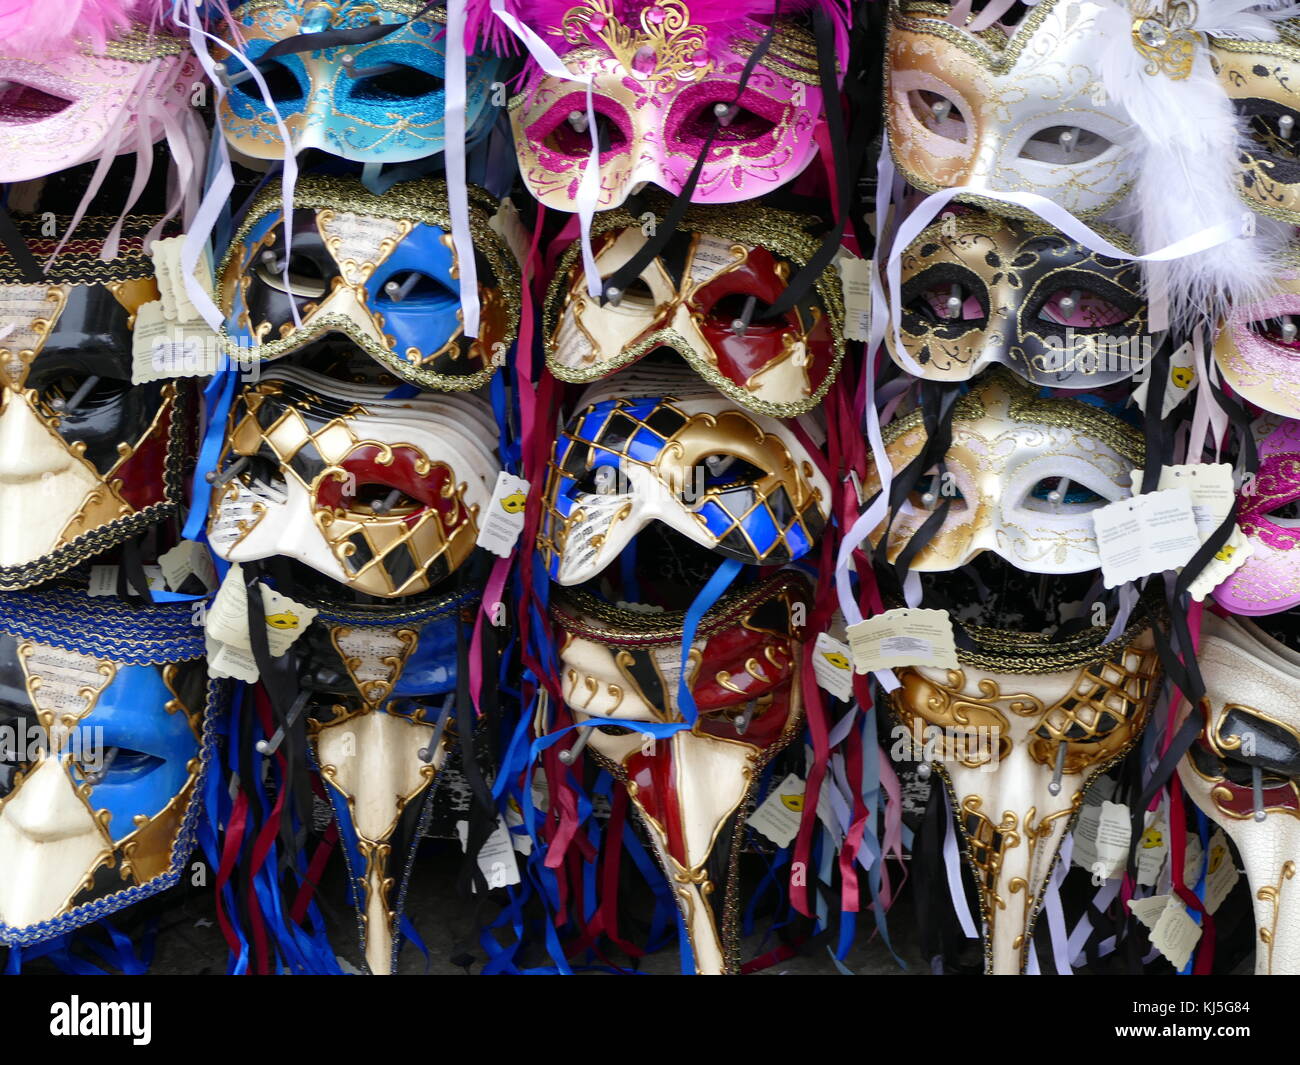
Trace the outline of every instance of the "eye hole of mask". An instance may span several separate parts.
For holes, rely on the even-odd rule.
[[[1300,497],[1268,511],[1263,514],[1276,524],[1286,526],[1300,526]]]
[[[1061,125],[1045,128],[1027,139],[1021,148],[1020,157],[1056,165],[1076,165],[1091,161],[1111,147],[1113,142],[1098,134],[1080,127]]]
[[[416,271],[402,271],[389,278],[380,290],[379,302],[401,306],[412,304],[435,302],[444,302],[449,299],[459,300],[459,296],[437,279],[426,274]]]
[[[298,104],[305,103],[305,96],[298,78],[293,70],[281,62],[275,61],[259,68],[266,85],[271,100],[278,104]],[[250,77],[231,86],[230,93],[250,99],[255,105],[264,103],[263,96],[255,78]],[[246,67],[232,59],[230,63],[239,68],[230,71],[233,76],[247,71]]]
[[[1267,100],[1237,101],[1237,106],[1248,115],[1248,129],[1252,139],[1269,154],[1292,159],[1300,158],[1300,113]],[[1291,119],[1288,124],[1282,119]]]
[[[940,93],[927,90],[913,90],[908,93],[909,103],[916,119],[934,134],[944,138],[966,144],[968,133],[966,118],[952,100]]]
[[[732,454],[716,453],[704,457],[695,467],[695,472],[697,483],[701,480],[706,490],[713,489],[724,489],[742,485],[754,484],[766,477],[767,473],[746,460]]]
[[[0,94],[0,110],[3,114],[5,123],[10,125],[32,123],[52,117],[67,109],[71,104],[70,100],[19,82],[11,82]]]
[[[403,64],[396,64],[398,69],[388,70],[381,74],[355,79],[350,95],[354,98],[379,103],[390,101],[401,102],[435,94],[444,90],[444,81],[429,72]]]
[[[1108,503],[1105,498],[1085,485],[1054,476],[1042,478],[1032,487],[1023,504],[1026,509],[1050,513],[1067,510],[1074,512],[1096,509]]]
[[[590,130],[586,122],[586,110],[577,110],[557,124],[545,140],[546,146],[562,154],[577,158],[585,158],[590,154],[592,145]],[[628,140],[621,126],[610,116],[597,109],[596,116],[596,132],[600,155],[625,151],[628,145]]]
[[[716,109],[719,104],[729,108],[733,106],[731,99],[717,99],[708,101],[693,109],[673,134],[676,140],[702,145],[717,123],[717,130],[714,136],[714,144],[755,141],[774,130],[776,123],[740,105],[735,105],[729,119],[724,122],[719,121]]]
[[[424,504],[389,484],[381,482],[359,481],[354,485],[346,484],[342,496],[342,504],[348,512],[366,514],[371,513],[386,516],[404,516],[412,514],[424,508]]]
[[[78,763],[78,770],[83,777],[90,778],[99,783],[119,785],[137,782],[152,773],[164,764],[163,759],[153,755],[124,747],[110,747],[103,751],[100,761],[90,764],[83,761]]]
[[[986,316],[984,309],[977,295],[971,286],[958,282],[947,282],[926,288],[923,293],[908,304],[908,308],[931,322],[940,324],[961,322],[966,323],[983,322]]]
[[[618,303],[606,303],[601,312],[618,312],[640,314],[653,311],[658,303],[648,283],[638,276],[628,282]]]
[[[1059,325],[1075,328],[1094,328],[1115,325],[1126,321],[1130,314],[1095,292],[1086,289],[1070,288],[1060,288],[1045,299],[1037,313],[1039,319]]]
[[[66,410],[75,399],[74,409],[78,411],[98,407],[115,400],[132,387],[129,381],[108,377],[98,377],[87,390],[85,386],[92,380],[88,375],[64,374],[40,388],[39,393],[41,400],[54,411]]]
[[[329,285],[321,264],[314,257],[294,252],[290,258],[288,269],[288,286],[286,290],[284,270],[276,268],[279,264],[266,257],[259,261],[255,268],[256,275],[264,283],[275,290],[288,293],[298,298],[317,299],[324,297],[329,292]]]
[[[1300,316],[1289,315],[1276,318],[1253,320],[1248,323],[1247,327],[1249,331],[1288,353],[1300,356]]]
[[[743,320],[749,299],[754,298],[754,303],[749,318],[749,324],[745,332],[745,336],[778,334],[782,332],[788,327],[783,320],[765,321],[762,317],[770,305],[761,298],[747,296],[742,293],[730,293],[717,300],[705,315],[705,318],[714,324],[729,328],[738,320]]]
[[[967,509],[964,496],[951,473],[941,475],[935,470],[922,476],[909,496],[909,501],[915,509],[926,511],[935,511],[947,500],[951,500],[949,514],[959,513]]]

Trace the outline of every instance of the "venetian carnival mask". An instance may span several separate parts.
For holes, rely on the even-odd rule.
[[[954,570],[988,550],[1024,571],[1063,574],[1098,569],[1100,562],[1091,512],[1131,494],[1131,472],[1143,464],[1144,446],[1140,432],[1091,404],[1069,399],[1037,398],[1036,390],[1005,370],[995,369],[976,382],[970,393],[958,400],[953,411],[952,436],[943,471],[930,470],[898,509],[889,530],[888,559],[894,561],[923,523],[946,501],[947,516],[910,563],[913,571]],[[887,425],[883,436],[894,471],[899,472],[924,449],[926,432],[919,409]],[[875,473],[870,471],[862,492],[869,498],[880,488]],[[884,533],[884,522],[870,536],[874,545]]]
[[[1205,728],[1178,766],[1181,782],[1196,805],[1225,831],[1240,853],[1249,882],[1258,937],[1255,971],[1258,975],[1300,974],[1300,913],[1295,904],[1300,885],[1293,883],[1300,855],[1300,715],[1300,654],[1265,633],[1254,623],[1206,614],[1197,659],[1207,690]]]
[[[791,277],[808,262],[819,246],[797,215],[746,205],[723,210],[691,208],[664,250],[617,299],[603,305],[589,294],[577,242],[560,259],[543,312],[548,366],[561,380],[577,382],[601,378],[659,348],[673,349],[711,384],[745,407],[778,417],[791,417],[816,406],[836,377],[844,349],[842,292],[836,270],[826,270],[804,298],[779,319],[767,321],[760,316],[783,294]],[[610,276],[637,253],[647,239],[641,223],[620,210],[599,216],[593,228],[594,257],[603,278]]]
[[[784,565],[808,553],[829,518],[830,492],[827,482],[795,435],[781,421],[739,410],[722,397],[694,392],[613,398],[593,389],[558,436],[545,498],[546,511],[538,544],[551,577],[562,585],[576,585],[597,576],[651,523],[660,522],[708,551],[754,565]],[[616,395],[620,386],[611,383],[605,391]]]
[[[1016,220],[980,210],[962,210],[929,226],[902,253],[900,333],[904,350],[927,380],[964,381],[992,364],[1002,363],[1038,386],[1071,388],[1100,388],[1132,375],[1152,355],[1139,265],[1115,260],[1087,249],[1042,223]],[[895,362],[907,369],[898,353],[893,330],[886,330],[886,344]],[[1128,242],[1122,235],[1108,230],[1107,238],[1123,247]]]
[[[519,15],[553,48],[571,73],[592,82],[596,129],[588,129],[587,92],[582,82],[556,78],[530,63],[521,92],[508,103],[520,169],[529,191],[548,208],[576,211],[578,189],[596,137],[601,152],[597,211],[619,206],[638,185],[649,182],[675,194],[681,192],[716,123],[718,127],[691,198],[696,202],[727,203],[756,198],[793,180],[819,153],[816,133],[823,111],[816,42],[803,16],[824,0],[798,0],[778,5],[760,0],[726,6],[702,0],[555,0],[517,5]],[[781,16],[771,48],[757,64],[733,108],[742,72],[778,9]],[[836,26],[837,70],[842,78],[847,52],[846,24],[838,4],[823,4]]]
[[[0,869],[0,942],[20,946],[50,939],[97,920],[177,883],[193,845],[205,771],[215,749],[212,719],[220,705],[221,687],[206,677],[202,629],[193,627],[189,603],[129,608],[112,599],[64,589],[0,595]]]
[[[801,631],[793,621],[812,593],[805,577],[788,571],[727,598],[703,616],[689,654],[689,685],[700,715],[693,726],[648,744],[644,734],[615,725],[591,726],[588,744],[603,766],[626,787],[671,885],[687,930],[698,974],[738,973],[740,967],[738,865],[748,804],[764,766],[794,737],[802,720]],[[684,614],[667,612],[649,615],[611,607],[579,592],[557,593],[552,611],[562,631],[563,696],[578,723],[594,716],[649,723],[683,722],[677,696],[681,662]]]
[[[435,776],[442,769],[455,738],[453,701],[457,683],[457,627],[470,592],[415,607],[380,611],[321,605],[307,637],[306,666],[313,690],[307,710],[309,743],[339,825],[358,914],[364,955],[373,974],[393,973],[399,944],[398,931],[414,849],[420,837]]]
[[[1158,689],[1158,662],[1149,631],[1136,624],[1116,640],[1106,644],[1104,627],[1054,642],[1044,634],[968,627],[975,647],[958,649],[959,669],[909,667],[896,671],[901,686],[892,696],[895,713],[912,737],[926,737],[925,752],[942,775],[975,882],[985,929],[984,946],[987,973],[1016,975],[1025,969],[1034,927],[1061,846],[1093,781],[1132,747],[1145,725]]]
[[[446,12],[442,8],[426,11],[424,0],[248,0],[215,26],[225,46],[213,48],[214,57],[224,65],[230,88],[217,110],[225,136],[234,149],[248,158],[283,159],[286,147],[276,122],[276,111],[289,132],[290,153],[316,148],[348,160],[370,163],[394,163],[421,159],[442,151],[445,139]],[[404,26],[370,43],[330,47],[280,56],[261,68],[274,113],[247,69],[277,44],[301,35],[353,30],[377,23]],[[491,84],[498,76],[501,60],[471,53],[466,64],[465,136],[472,141],[490,127],[494,112],[488,105]]]
[[[360,592],[389,599],[424,592],[458,568],[471,554],[501,467],[494,451],[497,429],[485,402],[472,396],[437,395],[398,400],[386,399],[387,388],[347,384],[289,366],[266,374],[238,397],[233,407],[209,520],[208,539],[218,555],[234,563],[286,555]]]
[[[219,296],[226,322],[223,331],[231,354],[245,361],[277,359],[324,337],[340,336],[352,341],[397,376],[424,388],[466,391],[486,384],[503,360],[516,335],[520,311],[518,266],[506,244],[487,223],[496,203],[484,192],[471,187],[469,206],[482,311],[479,338],[464,337],[456,253],[452,240],[445,182],[424,180],[401,183],[376,197],[355,180],[309,175],[295,185],[289,260],[286,265],[282,194],[278,185],[269,185],[250,207],[219,267]]]
[[[887,52],[887,127],[891,156],[909,183],[927,192],[960,185],[1004,193],[1029,192],[1047,197],[1075,216],[1094,217],[1120,202],[1134,177],[1128,150],[1130,123],[1122,102],[1102,91],[1099,58],[1110,43],[1102,28],[1103,3],[1044,0],[1034,5],[1009,34],[996,25],[973,33],[946,20],[950,5],[919,0],[892,0]]]
[[[138,25],[107,40],[102,48],[41,38],[34,48],[0,37],[0,183],[13,183],[45,176],[97,158],[138,150],[142,142],[151,145],[166,136],[168,126],[178,126],[191,110],[191,96],[201,72],[186,40]],[[171,4],[138,5],[169,10]]]
[[[1270,431],[1259,444],[1259,465],[1249,490],[1238,493],[1238,525],[1252,548],[1250,557],[1212,592],[1216,601],[1231,613],[1256,616],[1280,613],[1300,604],[1300,519],[1295,514],[1295,502],[1300,499],[1300,421],[1283,421]]]
[[[118,257],[105,261],[98,256],[113,219],[83,219],[76,242],[63,250],[40,283],[26,283],[9,254],[0,255],[0,514],[0,588],[20,588],[44,581],[174,515],[183,494],[182,465],[193,444],[193,426],[184,383],[169,380],[132,385],[132,335],[137,309],[158,296],[153,263],[143,252],[143,241],[158,219],[132,217],[125,224]],[[40,236],[41,220],[23,218],[18,225],[30,249],[39,257],[52,253],[57,238]]]
[[[1300,256],[1292,248],[1288,270],[1276,278],[1277,292],[1265,299],[1237,305],[1229,310],[1215,340],[1214,357],[1226,382],[1245,399],[1263,409],[1290,418],[1300,418],[1300,268]]]
[[[1300,19],[1276,21],[1277,40],[1270,41],[1209,37],[1211,66],[1240,118],[1245,120],[1247,136],[1240,154],[1239,193],[1251,210],[1294,224],[1300,224],[1300,148],[1297,141],[1300,122]]]

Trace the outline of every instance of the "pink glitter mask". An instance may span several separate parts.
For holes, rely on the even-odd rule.
[[[589,0],[569,10],[561,25],[538,29],[575,75],[592,79],[600,157],[599,211],[619,206],[636,186],[649,182],[675,194],[681,191],[722,108],[731,107],[746,61],[769,28],[761,20],[736,14],[724,25],[709,22],[705,4],[687,4],[677,0]],[[823,110],[814,37],[806,22],[785,22],[784,13],[772,47],[755,67],[738,102],[714,138],[691,200],[703,203],[729,203],[758,197],[798,177],[819,151],[815,135]],[[579,185],[592,147],[584,84],[550,76],[531,64],[524,90],[509,105],[521,173],[531,193],[547,207],[575,211]]]
[[[1285,421],[1266,436],[1260,445],[1260,465],[1249,493],[1239,494],[1239,525],[1252,546],[1252,553],[1243,566],[1223,582],[1213,593],[1215,601],[1234,614],[1256,616],[1278,613],[1300,604],[1300,517],[1287,516],[1300,496],[1300,421]]]
[[[187,43],[175,37],[132,32],[108,42],[103,51],[93,54],[73,50],[34,56],[11,46],[0,52],[0,81],[6,84],[0,95],[0,182],[24,181],[61,171],[111,152],[115,155],[140,148],[142,134],[151,145],[165,136],[165,116],[178,114],[190,105],[190,96],[200,72]]]
[[[1291,418],[1300,418],[1300,272],[1280,275],[1277,294],[1259,302],[1235,307],[1222,325],[1214,346],[1216,361],[1227,383],[1246,400],[1268,411]]]

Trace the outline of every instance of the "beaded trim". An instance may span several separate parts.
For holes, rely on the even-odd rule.
[[[116,217],[95,216],[84,218],[42,277],[41,283],[83,285],[105,284],[155,278],[156,270],[144,247],[145,238],[159,223],[161,216],[131,215],[123,223],[117,257],[107,260],[101,258],[104,241],[118,221]],[[63,234],[71,220],[69,216],[57,216],[54,236],[44,234],[45,222],[40,215],[15,216],[14,222],[26,245],[39,262],[53,255]],[[29,284],[7,247],[0,246],[0,284]],[[159,233],[160,237],[180,232],[178,225],[170,225]]]

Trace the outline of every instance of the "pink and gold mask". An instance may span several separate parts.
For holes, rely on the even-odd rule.
[[[530,192],[548,207],[572,212],[595,134],[601,149],[598,211],[621,205],[632,190],[647,181],[676,194],[681,191],[715,123],[716,108],[732,106],[743,68],[768,27],[742,5],[712,25],[696,20],[690,4],[681,0],[583,0],[550,13],[530,5],[523,14],[575,75],[592,79],[597,130],[588,129],[586,88],[580,82],[553,77],[532,65],[523,89],[509,104],[520,170]],[[726,203],[756,198],[791,181],[807,167],[819,150],[814,135],[822,116],[823,98],[819,83],[815,40],[805,23],[783,22],[771,48],[756,66],[733,112],[715,136],[692,198],[695,202]]]
[[[945,20],[949,5],[918,0],[893,2],[887,50],[887,124],[890,151],[897,167],[911,184],[927,192],[962,185],[1004,193],[1023,192],[1046,196],[1077,217],[1095,216],[1115,205],[1127,192],[1133,176],[1125,141],[1130,124],[1120,100],[1104,100],[1097,58],[1106,43],[1099,30],[1100,3],[1039,0],[1009,36],[998,25],[974,34]]]
[[[1232,307],[1220,328],[1214,347],[1215,359],[1227,383],[1245,399],[1264,409],[1289,418],[1300,418],[1300,336],[1294,326],[1300,326],[1300,273],[1294,260],[1292,269],[1278,276],[1276,293],[1266,299]]]

